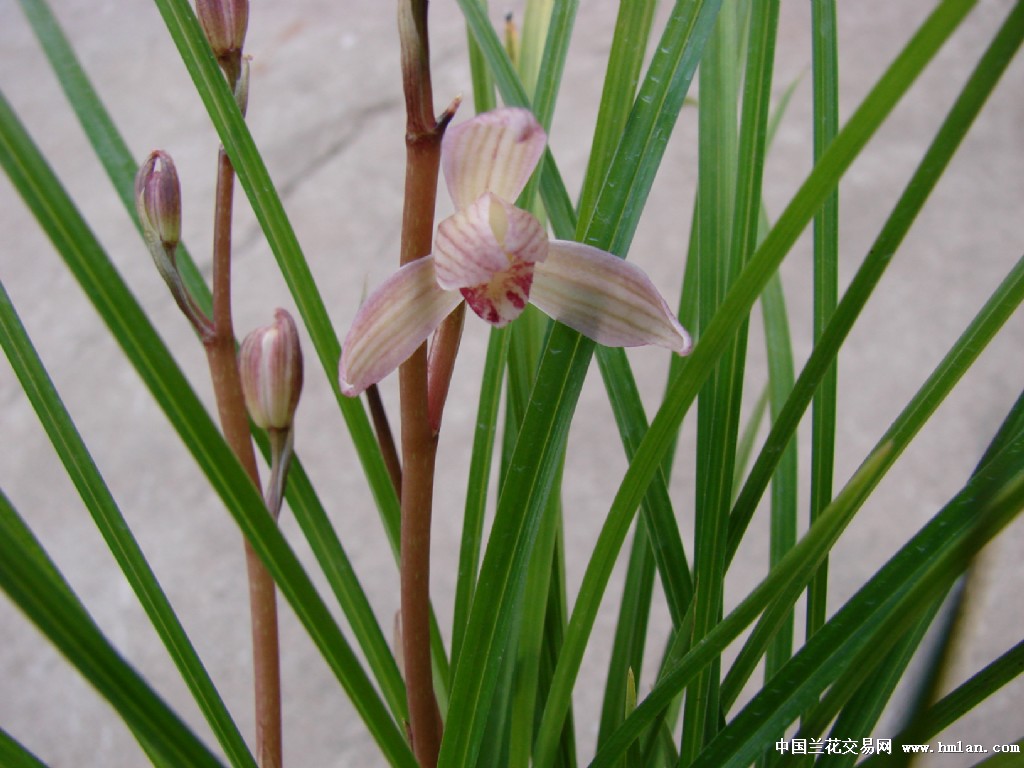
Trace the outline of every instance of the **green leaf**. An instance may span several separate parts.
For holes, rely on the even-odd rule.
[[[656,5],[655,0],[639,0],[620,4],[604,79],[604,83],[585,177],[580,195],[579,215],[586,220],[591,216],[593,207],[634,102],[651,31]]]
[[[808,403],[834,360],[843,342],[923,205],[1021,42],[1024,12],[1018,7],[996,35],[962,90],[854,277],[801,373],[783,410],[776,418],[773,427],[733,508],[729,539],[730,558],[734,553],[786,445],[790,440]],[[900,429],[914,433],[946,394],[937,392],[919,404],[926,410],[902,423]],[[971,363],[964,361],[952,366],[947,372],[958,371],[947,386],[951,386]],[[1002,301],[1011,301],[1012,288],[1005,281],[1000,290]],[[839,139],[826,153],[826,157],[833,155]],[[845,141],[848,125],[839,137]],[[892,428],[888,435],[896,436]]]
[[[862,501],[885,474],[958,380],[1024,299],[1024,256],[1022,258],[953,346],[932,374],[900,414],[872,452],[872,461],[878,461],[878,471],[862,496]],[[763,618],[738,655],[723,684],[723,700],[732,701],[739,692],[783,618],[785,608],[797,599],[793,592],[785,601],[780,597],[775,604],[775,613]],[[851,516],[857,511],[859,503],[848,511]]]
[[[112,706],[144,747],[172,765],[205,766],[221,766],[216,758],[118,653],[97,627],[4,494],[0,491],[0,586],[12,600]]]
[[[669,662],[651,693],[639,704],[636,710],[610,738],[596,756],[590,768],[611,767],[628,745],[653,724],[657,726],[663,712],[690,681],[728,646],[760,614],[784,593],[795,596],[803,589],[817,565],[849,521],[850,515],[883,464],[887,451],[883,449],[868,458],[820,520],[751,593],[701,640],[689,648],[688,636],[678,636],[668,655]]]
[[[911,727],[900,732],[893,738],[894,750],[904,743],[923,743],[936,736],[1005,685],[1024,674],[1024,639],[930,707]],[[874,768],[885,761],[886,756],[874,756],[863,762],[862,766]],[[1019,756],[1012,759],[1019,762]]]
[[[818,161],[838,133],[838,53],[835,0],[813,0],[811,4],[814,160]],[[810,516],[811,521],[831,502],[837,402],[837,367],[833,364],[825,373],[813,400],[812,412]],[[834,191],[824,202],[814,221],[813,235],[814,245],[813,340],[818,343],[836,307],[838,292],[838,239],[839,211],[838,192]],[[808,589],[806,636],[810,637],[825,621],[827,593],[827,559]]]
[[[1021,462],[1024,433],[968,483],[960,493],[892,558],[777,674],[706,748],[694,764],[698,768],[744,765],[757,756],[772,740],[781,736],[787,726],[847,669],[870,669],[867,660],[892,647],[936,597],[951,586],[977,552],[1024,509],[1024,471]],[[824,715],[818,722],[828,723]]]
[[[11,768],[47,768],[44,764],[0,727],[0,763]]]
[[[501,388],[508,353],[509,333],[505,328],[491,330],[483,372],[467,486],[453,618],[451,653],[451,665],[453,669],[457,666],[469,612],[474,596],[478,570],[485,514],[500,400]]]
[[[525,572],[525,565],[564,444],[565,434],[594,345],[561,325],[552,329],[533,391],[544,393],[531,401],[496,515],[490,542],[482,567],[478,590],[486,589],[492,601],[475,601],[466,640],[478,649],[471,665],[463,658],[456,673],[449,723],[442,746],[440,765],[462,765],[473,760],[482,731],[482,715],[493,692],[505,633]],[[682,3],[666,29],[665,44],[656,54],[640,97],[642,103],[612,167],[624,182],[599,203],[595,211],[607,211],[612,218],[599,222],[596,212],[592,242],[624,252],[635,228],[637,218],[699,56],[699,51],[717,4]],[[568,704],[568,690],[553,685],[548,711],[556,691],[563,700],[549,726],[549,755],[558,741]],[[614,200],[621,193],[640,205],[626,210]],[[476,35],[471,14],[480,10],[467,2],[462,7]],[[490,64],[489,46],[478,36],[478,41]],[[504,53],[499,50],[494,55],[499,64]],[[559,226],[547,205],[557,234]],[[495,72],[499,88],[503,88],[501,76]],[[546,168],[541,185],[545,193]],[[637,157],[646,158],[637,168]],[[535,755],[538,766],[544,763]]]
[[[34,349],[4,288],[0,283],[0,341],[24,391],[35,409],[68,474],[93,518],[98,528],[222,747],[233,765],[255,766],[255,762],[234,722],[158,582],[90,455]]]

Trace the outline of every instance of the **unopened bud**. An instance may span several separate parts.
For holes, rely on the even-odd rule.
[[[196,12],[207,39],[215,55],[223,66],[228,65],[232,71],[229,75],[232,85],[237,74],[237,69],[247,30],[249,6],[248,0],[196,0]]]
[[[167,153],[159,150],[152,152],[138,171],[135,182],[135,194],[137,210],[146,238],[152,244],[158,244],[166,251],[174,251],[180,239],[181,227],[181,198],[180,185],[173,161]]]
[[[239,365],[243,392],[247,408],[254,423],[261,428],[269,430],[286,430],[290,428],[300,395],[303,381],[302,355],[296,326],[290,314],[282,309],[276,309],[273,324],[254,330],[243,340],[239,354]]]

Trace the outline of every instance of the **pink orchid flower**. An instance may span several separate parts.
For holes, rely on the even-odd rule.
[[[682,355],[690,352],[691,340],[643,270],[605,251],[576,242],[549,239],[542,224],[530,213],[511,204],[523,190],[546,146],[546,135],[534,116],[523,108],[502,108],[477,116],[446,131],[441,150],[442,169],[456,212],[438,225],[433,253],[406,264],[385,281],[362,305],[345,340],[340,363],[340,384],[343,394],[354,397],[403,363],[463,300],[482,319],[500,328],[518,317],[529,301],[554,319],[607,346],[659,345]]]

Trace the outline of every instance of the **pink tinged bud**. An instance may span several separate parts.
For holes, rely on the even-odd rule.
[[[645,273],[639,268],[611,254],[581,243],[554,240],[549,243],[548,257],[542,265],[537,263],[531,295],[531,302],[552,318],[569,326],[604,346],[621,347],[657,345],[682,355],[688,354],[692,346],[691,339]]]
[[[195,304],[184,285],[176,264],[176,249],[180,239],[181,223],[181,196],[178,178],[173,162],[167,153],[160,151],[153,151],[137,173],[135,184],[136,208],[147,245],[158,271],[170,290],[176,302],[196,330],[206,338],[212,330],[209,320]]]
[[[138,215],[148,242],[160,245],[163,250],[173,250],[180,240],[181,226],[181,194],[179,181],[173,161],[167,153],[158,150],[151,153],[136,175],[135,186],[135,196]]]
[[[206,37],[216,57],[221,60],[235,57],[240,54],[243,47],[247,29],[249,6],[248,0],[196,0],[196,12]]]
[[[296,326],[290,314],[282,309],[276,309],[273,324],[252,331],[243,341],[239,353],[239,366],[244,397],[251,418],[256,425],[266,430],[288,430],[291,426],[303,383],[302,355]]]

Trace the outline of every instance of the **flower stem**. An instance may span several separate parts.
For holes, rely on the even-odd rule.
[[[437,436],[428,417],[428,373],[427,348],[425,343],[400,368],[402,472],[401,505],[401,619],[403,652],[413,751],[421,768],[436,767],[442,729],[433,683],[430,646],[429,558],[433,487],[437,444]],[[430,74],[426,0],[400,0],[398,16],[403,83],[407,110],[406,150],[407,160],[401,246],[402,266],[431,252],[441,139],[452,109],[435,121]]]
[[[383,402],[377,384],[371,384],[366,391],[367,400],[374,428],[388,474],[399,498],[401,497],[402,472],[400,460],[394,438]]]
[[[213,251],[213,333],[205,345],[221,426],[227,441],[256,487],[261,487],[239,375],[231,310],[231,281],[230,276],[231,232],[234,174],[229,158],[221,147],[218,158]],[[245,548],[249,587],[253,645],[257,759],[261,768],[279,768],[282,764],[281,702],[276,596],[272,578],[247,540]]]

